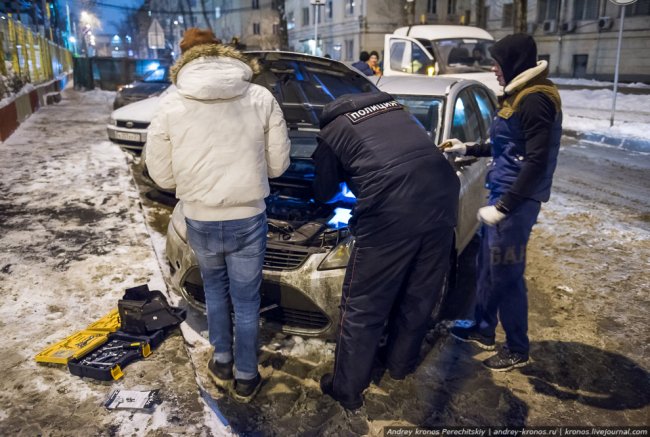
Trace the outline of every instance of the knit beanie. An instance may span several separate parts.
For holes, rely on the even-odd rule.
[[[214,34],[210,29],[202,29],[194,27],[186,30],[180,43],[181,54],[185,52],[189,49],[195,46],[203,44],[220,44],[221,42]]]
[[[510,83],[514,78],[526,70],[537,66],[537,49],[536,44],[532,36],[525,34],[513,34],[502,38],[489,48],[490,53],[492,57],[499,65],[503,73],[506,84]]]

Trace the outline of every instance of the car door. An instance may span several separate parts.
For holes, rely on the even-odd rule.
[[[385,47],[388,47],[387,60],[384,61],[384,75],[409,75],[413,74],[433,76],[435,73],[435,61],[431,53],[418,41],[412,38],[389,35],[385,35]]]
[[[451,159],[461,182],[459,217],[457,229],[457,248],[462,249],[470,242],[478,227],[477,213],[479,208],[485,205],[487,194],[484,184],[488,160],[483,158],[479,159],[471,157],[457,157]],[[490,99],[478,101],[480,97],[486,98],[487,94],[477,94],[477,86],[468,86],[458,92],[450,103],[453,110],[449,138],[456,138],[464,142],[475,143],[487,141],[488,137],[488,126],[485,116],[490,118],[494,108]]]

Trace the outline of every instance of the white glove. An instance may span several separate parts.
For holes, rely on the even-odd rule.
[[[485,206],[478,210],[477,218],[482,222],[490,226],[494,226],[499,223],[502,219],[506,217],[506,214],[497,210],[495,206]]]
[[[455,138],[452,138],[442,143],[439,147],[445,153],[452,153],[460,155],[465,155],[467,151],[467,147],[466,144]]]

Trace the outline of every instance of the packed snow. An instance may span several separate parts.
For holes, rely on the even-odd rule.
[[[114,93],[97,90],[85,93],[68,91],[59,105],[43,108],[31,117],[6,141],[0,144],[0,221],[3,230],[0,240],[0,295],[4,299],[0,311],[0,332],[5,340],[0,358],[5,374],[0,386],[0,400],[5,406],[0,412],[2,434],[64,435],[72,429],[87,435],[127,435],[158,434],[226,435],[230,433],[197,388],[209,348],[203,333],[183,325],[183,336],[169,338],[153,356],[126,368],[126,378],[110,385],[73,377],[63,367],[37,365],[32,357],[44,347],[80,330],[115,307],[125,288],[148,282],[151,288],[165,290],[164,234],[151,228],[127,164],[132,158],[106,139],[105,127]],[[618,94],[615,126],[609,127],[612,91],[608,89],[561,90],[565,129],[614,137],[647,139],[650,126],[650,94]],[[164,388],[167,398],[152,414],[106,411],[101,404],[112,388],[136,389]],[[319,353],[331,361],[334,345],[319,340],[281,337],[271,340],[266,349],[298,359],[308,368]],[[538,232],[547,237],[556,231],[556,224],[581,213],[565,194],[554,199],[557,206],[545,213]],[[647,231],[635,228],[633,233],[613,232],[611,226],[604,228],[607,235],[627,242],[647,241]],[[554,287],[568,296],[580,295],[580,289],[564,278]],[[429,366],[431,381],[439,376],[443,385],[449,384]],[[495,390],[491,380],[483,382],[486,393]],[[444,414],[457,413],[462,404],[450,407]],[[172,303],[179,304],[178,296],[170,296]],[[593,227],[601,226],[592,214]],[[155,369],[155,376],[149,376],[147,369]],[[601,250],[609,246],[600,240]],[[451,414],[449,420],[464,416]],[[413,400],[405,397],[404,406]],[[576,235],[573,228],[566,235]]]

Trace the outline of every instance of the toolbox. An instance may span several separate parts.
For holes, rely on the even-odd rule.
[[[87,326],[86,330],[90,330],[104,332],[108,333],[117,331],[120,327],[121,323],[120,317],[118,309],[114,309],[114,310],[107,314],[103,317],[97,321]]]
[[[38,353],[35,357],[36,361],[42,363],[66,364],[72,359],[81,357],[100,346],[107,341],[109,334],[118,330],[121,322],[118,309],[115,309],[90,325],[85,329],[77,332],[54,344],[47,347]]]
[[[81,357],[105,343],[108,339],[108,333],[104,332],[88,330],[81,330],[61,341],[45,348],[34,357],[36,361],[42,363],[66,364],[72,359]]]
[[[151,350],[161,344],[165,337],[165,330],[160,330],[148,335],[134,335],[119,331],[108,334],[106,342],[97,348],[80,357],[76,357],[68,361],[68,369],[73,375],[104,381],[110,381],[120,379],[123,375],[123,370],[128,364],[151,354]]]

